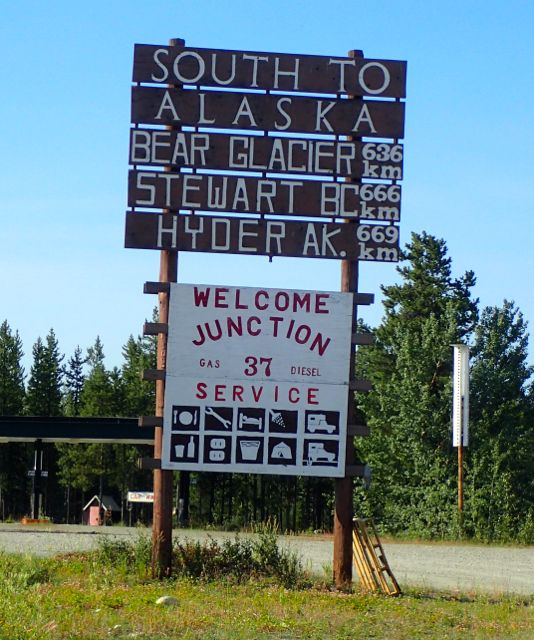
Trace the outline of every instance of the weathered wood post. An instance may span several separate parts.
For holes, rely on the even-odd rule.
[[[333,575],[336,588],[345,588],[349,586],[352,580],[352,555],[353,481],[350,475],[335,480],[334,540],[333,563]],[[358,262],[354,260],[343,260],[341,264],[341,292],[356,292],[358,284]],[[346,445],[346,466],[352,465],[354,461],[354,449],[352,437],[348,434]],[[349,395],[347,415],[347,424],[351,425],[355,423],[353,394],[349,390]],[[351,344],[350,355],[350,365],[349,382],[355,378],[354,363],[355,346]],[[356,316],[352,322],[356,323]]]
[[[155,468],[154,473],[153,485],[154,493],[154,502],[152,544],[152,573],[154,577],[167,577],[171,575],[172,569],[172,516],[173,494],[173,471]],[[162,455],[163,423],[165,396],[165,379],[156,379],[156,406],[155,415],[162,418],[162,425],[155,428],[154,459],[161,460]],[[177,250],[160,250],[160,283],[166,283],[177,282],[178,254]],[[157,347],[157,369],[165,372],[167,363],[167,333],[159,333]],[[169,290],[159,292],[159,322],[167,326],[169,315]],[[184,46],[186,42],[182,39],[170,39],[169,46]],[[163,215],[173,215],[169,210],[164,210]],[[171,171],[170,167],[165,167],[164,171]]]

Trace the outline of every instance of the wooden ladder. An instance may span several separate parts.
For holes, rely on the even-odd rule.
[[[401,590],[388,563],[372,518],[365,519],[353,518],[353,558],[362,586],[369,591],[381,591],[388,595],[395,596],[401,594]]]

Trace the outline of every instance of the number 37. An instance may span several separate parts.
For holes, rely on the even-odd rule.
[[[271,374],[271,368],[272,358],[268,357],[262,357],[258,358],[254,356],[247,356],[245,359],[245,363],[247,366],[244,370],[244,374],[249,377],[256,376],[258,373],[259,368],[263,368],[263,372],[265,376],[269,377]]]

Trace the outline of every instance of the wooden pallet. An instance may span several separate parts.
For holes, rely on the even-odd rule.
[[[376,529],[372,519],[365,519],[353,518],[353,558],[362,586],[369,591],[380,591],[388,595],[395,596],[401,594],[401,590],[388,563]]]

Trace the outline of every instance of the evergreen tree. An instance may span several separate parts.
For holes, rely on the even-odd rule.
[[[81,348],[77,346],[72,357],[68,360],[68,365],[65,371],[64,400],[63,401],[65,415],[72,416],[80,416],[81,396],[85,380],[85,376],[83,370],[86,361],[83,357]]]
[[[429,536],[448,535],[455,513],[455,467],[452,453],[450,431],[451,373],[452,363],[451,344],[467,338],[473,330],[477,317],[477,300],[472,300],[470,291],[475,282],[474,273],[468,272],[458,279],[453,278],[445,242],[424,233],[412,235],[412,241],[401,255],[405,263],[397,269],[402,279],[400,284],[383,288],[385,317],[376,332],[377,344],[358,353],[358,368],[374,382],[374,393],[360,396],[359,403],[366,415],[371,429],[371,436],[358,441],[360,457],[373,468],[373,484],[364,504],[357,505],[356,510],[367,509],[392,531],[402,531]]]
[[[479,538],[504,540],[521,539],[532,543],[534,539],[534,422],[533,399],[529,392],[529,385],[534,367],[527,365],[528,345],[527,326],[519,309],[511,302],[505,300],[501,308],[489,307],[484,310],[475,333],[471,374],[470,405],[471,423],[469,448],[466,452],[466,522],[470,533]]]
[[[156,360],[155,343],[153,339],[148,337],[142,338],[138,336],[136,340],[131,334],[122,351],[124,360],[121,371],[124,395],[124,415],[131,416],[151,415],[154,411],[155,403],[155,384],[142,380],[142,373],[144,369],[156,368]]]
[[[80,411],[80,415],[85,416],[111,416],[115,415],[115,401],[114,397],[116,382],[112,378],[111,373],[106,369],[104,361],[105,357],[102,343],[98,335],[94,345],[87,350],[87,362],[89,369],[81,395]]]
[[[144,415],[153,415],[155,406],[155,384],[142,379],[143,370],[156,367],[156,348],[157,340],[152,336],[134,338],[131,334],[122,350],[123,362],[120,373],[122,406],[121,415],[128,417],[136,417]],[[121,505],[124,511],[127,490],[141,487],[151,487],[150,472],[138,470],[136,464],[138,459],[144,455],[150,455],[151,448],[132,445],[114,445],[115,465],[113,483],[120,491],[122,499]]]
[[[18,332],[12,333],[6,319],[0,326],[0,415],[7,416],[17,416],[22,414],[25,393],[24,384],[24,369],[21,363],[23,355],[22,346],[22,342],[19,336]]]
[[[103,345],[98,336],[93,347],[88,349],[87,362],[89,369],[81,395],[80,415],[91,417],[103,417],[124,416],[124,385],[120,370],[116,367],[111,370],[106,369]],[[132,459],[137,461],[138,455],[124,450],[125,445],[91,444],[83,448],[83,454],[79,461],[79,480],[76,485],[85,490],[91,485],[98,494],[115,486],[124,492],[135,467]],[[77,454],[70,452],[64,462],[76,463]],[[68,482],[71,475],[66,469],[63,473],[64,482]]]
[[[75,406],[74,400],[75,394],[79,394],[77,399],[78,415],[86,417],[107,417],[116,415],[115,388],[116,382],[112,373],[106,369],[103,345],[98,335],[94,345],[87,350],[87,357],[84,361],[78,348],[69,364],[69,371],[73,377],[67,377],[67,384],[71,392],[71,406]],[[58,446],[59,457],[58,462],[60,483],[67,488],[71,487],[81,491],[81,507],[87,498],[86,493],[99,493],[99,484],[104,482],[104,477],[110,474],[113,467],[112,457],[110,453],[111,445],[93,444]],[[88,365],[89,370],[82,384],[82,362]]]
[[[21,363],[23,355],[22,344],[18,332],[13,333],[6,319],[0,326],[0,416],[22,416],[25,396],[24,381],[24,370]],[[27,482],[26,471],[28,467],[29,450],[27,445],[18,443],[0,444],[0,518],[4,519],[8,516],[18,516],[23,510],[26,498],[26,488]]]
[[[26,402],[26,411],[28,415],[41,416],[62,416],[62,389],[63,369],[61,365],[64,356],[60,354],[58,343],[52,328],[43,342],[39,336],[32,350],[33,362],[30,372]]]

